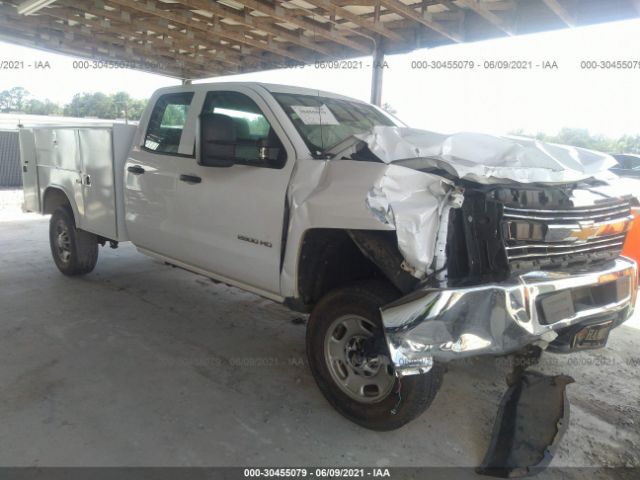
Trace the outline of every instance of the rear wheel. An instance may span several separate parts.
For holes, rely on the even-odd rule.
[[[399,293],[391,286],[382,281],[366,281],[353,286],[338,289],[325,296],[317,305],[310,316],[306,337],[307,353],[311,370],[320,389],[329,402],[343,415],[361,426],[375,430],[392,430],[400,427],[418,416],[430,405],[441,385],[443,373],[442,365],[437,364],[426,374],[397,378],[386,347],[379,308],[397,298]]]
[[[80,229],[76,229],[73,214],[68,206],[57,208],[53,213],[50,220],[50,245],[53,258],[57,267],[63,274],[71,276],[87,274],[93,270],[97,262],[98,256],[98,240],[95,235]]]

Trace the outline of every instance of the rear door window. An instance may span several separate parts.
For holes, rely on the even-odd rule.
[[[193,92],[183,92],[163,95],[158,99],[151,114],[144,142],[144,148],[157,153],[172,154],[177,154],[179,147],[184,127],[188,114],[188,110],[193,97]]]

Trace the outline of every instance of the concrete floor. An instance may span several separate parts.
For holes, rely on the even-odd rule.
[[[287,465],[448,466],[475,466],[483,459],[497,406],[504,389],[505,366],[489,358],[451,365],[441,391],[429,411],[399,432],[379,433],[364,430],[336,414],[320,394],[305,364],[304,326],[293,321],[297,316],[280,305],[149,259],[126,243],[116,250],[102,249],[96,270],[86,277],[69,279],[58,273],[51,259],[47,239],[48,219],[20,212],[5,198],[4,206],[0,200],[0,400],[0,466],[76,466]],[[568,387],[572,408],[570,427],[553,466],[640,466],[640,381],[638,377],[640,330],[625,325],[613,332],[607,349],[567,357],[545,354],[541,369],[546,372],[563,372],[574,376],[577,382]]]

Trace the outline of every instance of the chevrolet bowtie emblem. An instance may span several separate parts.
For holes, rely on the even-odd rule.
[[[585,241],[596,238],[625,233],[627,230],[630,223],[629,219],[626,218],[621,220],[617,220],[612,222],[599,224],[588,224],[580,223],[580,229],[573,229],[568,236],[569,237],[579,241]]]

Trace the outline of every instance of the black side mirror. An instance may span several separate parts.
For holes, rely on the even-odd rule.
[[[237,140],[236,127],[232,117],[226,115],[213,113],[200,114],[199,137],[199,148],[200,152],[198,163],[203,166],[220,167],[230,167],[236,163],[236,148]]]

